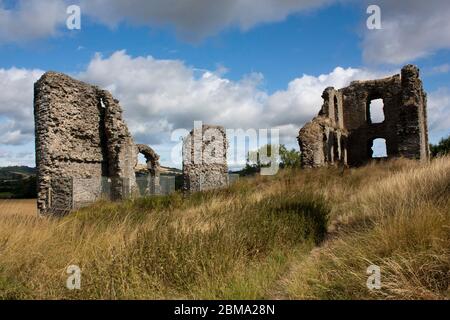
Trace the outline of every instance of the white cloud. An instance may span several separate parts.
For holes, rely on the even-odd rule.
[[[450,135],[450,90],[447,88],[442,88],[433,92],[428,95],[428,116],[429,128],[431,132],[432,138],[434,135],[434,141],[441,137]]]
[[[82,17],[88,16],[96,21],[113,27],[122,22],[138,25],[165,27],[173,28],[181,36],[190,40],[199,40],[205,37],[214,35],[221,31],[230,27],[237,27],[244,31],[262,23],[281,21],[291,14],[302,11],[317,8],[337,0],[258,0],[257,4],[254,0],[126,0],[78,0],[74,1],[64,0],[18,0],[15,5],[9,7],[5,1],[0,0],[0,42],[18,42],[46,38],[54,36],[63,30],[64,24],[68,16],[66,12],[67,6],[73,4],[80,4]]]
[[[237,124],[244,127],[252,126],[260,115],[263,104],[267,94],[257,89],[261,75],[255,75],[247,77],[238,82],[234,82],[209,71],[197,71],[178,60],[157,60],[151,57],[142,57],[132,58],[123,51],[120,51],[105,59],[98,55],[92,60],[85,72],[79,75],[81,79],[101,86],[110,89],[121,102],[125,110],[125,116],[134,134],[150,143],[157,143],[174,128],[191,128],[194,120],[220,124],[227,126]]]
[[[14,7],[7,8],[4,3],[0,0],[0,42],[18,42],[44,38],[56,35],[58,26],[62,24],[67,19],[66,11],[66,7],[63,0],[19,0]]]
[[[33,84],[44,72],[40,70],[31,70],[12,68],[10,69],[0,69],[0,86],[3,90],[0,90],[0,144],[18,145],[26,142],[32,140],[34,132],[33,117]]]
[[[83,10],[103,23],[113,26],[122,21],[143,25],[158,26],[173,26],[179,35],[192,39],[198,39],[215,34],[223,29],[236,26],[243,30],[247,30],[259,24],[283,20],[289,15],[296,12],[316,8],[328,3],[334,2],[335,0],[216,0],[163,0],[127,0],[81,0]]]
[[[35,166],[34,155],[34,142],[23,145],[17,146],[8,146],[7,148],[0,145],[0,167],[13,166],[28,166],[33,167]]]
[[[428,75],[441,74],[449,73],[450,71],[450,64],[441,64],[443,65],[439,65],[432,68],[427,73]]]
[[[363,56],[367,62],[381,63],[402,64],[407,62],[411,62],[419,58],[428,56],[441,49],[450,49],[450,1],[446,0],[430,0],[426,1],[420,0],[380,0],[376,1],[367,1],[371,4],[379,4],[382,14],[382,30],[366,30],[363,43]]]
[[[305,75],[290,82],[287,89],[276,92],[267,100],[266,112],[263,116],[273,125],[282,125],[291,124],[302,125],[307,121],[317,114],[323,102],[321,97],[325,88],[330,87],[334,87],[338,89],[347,86],[351,81],[358,80],[365,80],[382,77],[386,74],[383,73],[370,71],[362,69],[346,68],[337,67],[331,73],[318,76],[313,76]]]

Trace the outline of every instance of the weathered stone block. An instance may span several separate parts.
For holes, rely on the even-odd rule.
[[[203,125],[202,127],[196,128],[184,139],[183,146],[183,190],[190,192],[194,192],[214,189],[228,186],[228,174],[227,155],[228,143],[224,127],[217,126]]]

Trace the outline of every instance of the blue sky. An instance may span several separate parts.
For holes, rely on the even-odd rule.
[[[383,30],[368,30],[366,24],[368,2],[352,0],[219,0],[215,1],[193,0],[108,1],[100,0],[84,1],[44,0],[0,1],[0,51],[0,81],[4,89],[0,96],[0,165],[17,164],[34,165],[34,151],[32,107],[32,84],[44,71],[57,70],[111,90],[121,101],[127,122],[137,142],[150,144],[161,154],[163,164],[172,165],[171,152],[175,142],[170,139],[171,133],[178,128],[191,129],[194,119],[237,128],[281,128],[281,141],[298,149],[295,138],[299,128],[316,114],[321,105],[320,94],[326,86],[341,87],[356,79],[365,79],[393,74],[407,63],[417,64],[421,69],[425,87],[429,95],[430,131],[432,143],[450,134],[450,3],[444,0],[416,1],[370,1],[381,7]],[[69,4],[81,5],[82,30],[69,30],[65,27],[66,9]]]
[[[242,31],[235,27],[229,27],[212,37],[191,41],[181,38],[170,28],[149,28],[145,26],[134,26],[125,22],[112,29],[90,17],[82,20],[83,25],[80,31],[67,31],[59,36],[43,40],[3,46],[0,55],[3,67],[16,67],[52,69],[64,72],[83,71],[95,53],[100,52],[107,56],[119,50],[126,49],[127,53],[133,56],[145,56],[150,55],[158,59],[180,59],[199,69],[215,70],[219,64],[229,69],[228,78],[238,81],[243,75],[258,71],[265,75],[267,90],[283,89],[289,81],[304,73],[311,74],[327,73],[337,66],[358,66],[362,64],[357,31],[361,24],[365,22],[364,9],[358,6],[345,6],[336,4],[320,10],[288,16],[283,22],[262,24],[248,31]]]

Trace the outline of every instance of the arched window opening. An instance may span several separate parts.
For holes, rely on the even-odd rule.
[[[147,167],[147,160],[144,154],[140,153],[139,152],[138,157],[137,169],[146,169]]]

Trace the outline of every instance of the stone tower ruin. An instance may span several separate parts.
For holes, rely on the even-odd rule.
[[[302,166],[306,168],[322,167],[327,165],[340,164],[352,166],[360,166],[373,158],[373,142],[377,139],[385,139],[387,157],[401,157],[424,160],[429,159],[428,131],[427,126],[427,97],[419,76],[419,69],[412,65],[407,65],[402,69],[401,73],[385,79],[366,81],[354,81],[348,87],[338,90],[331,87],[326,89],[323,94],[324,103],[318,116],[304,126],[300,131],[298,139],[302,155]],[[380,123],[372,123],[370,106],[371,101],[382,98],[383,103],[384,121]]]
[[[146,155],[151,172],[156,178],[159,165],[157,156],[153,151],[142,146],[136,146],[122,117],[122,110],[118,101],[114,99],[110,93],[97,87],[75,80],[61,73],[47,72],[35,85],[34,102],[37,176],[38,180],[38,209],[41,214],[61,215],[105,197],[111,200],[119,200],[131,196],[136,189],[135,168],[137,164],[137,154],[142,151]]]
[[[220,126],[203,125],[195,128],[183,141],[183,190],[187,192],[193,192],[204,191],[228,186],[228,174],[227,155],[228,143],[225,129]]]

